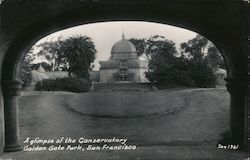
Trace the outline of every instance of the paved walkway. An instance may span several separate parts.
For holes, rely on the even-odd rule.
[[[169,92],[163,92],[149,93],[153,100],[162,100],[158,103],[167,104],[166,109],[170,106],[174,108],[185,104],[185,106],[175,112],[166,112],[166,114],[154,114],[161,113],[163,108],[153,109],[149,107],[144,117],[135,118],[132,110],[123,110],[112,113],[119,115],[115,117],[104,116],[99,118],[90,114],[85,111],[93,111],[93,106],[97,106],[97,103],[102,104],[102,108],[115,107],[110,105],[111,102],[121,103],[129,103],[131,98],[135,108],[146,101],[148,95],[141,96],[137,95],[141,93],[130,93],[130,99],[125,93],[112,93],[103,97],[92,93],[80,94],[66,94],[62,93],[52,94],[42,94],[44,93],[30,95],[26,93],[20,100],[20,122],[21,140],[24,141],[28,137],[32,138],[39,137],[42,139],[51,138],[67,137],[76,138],[82,137],[91,138],[104,138],[111,137],[124,138],[128,139],[127,144],[136,145],[138,149],[131,151],[42,151],[8,153],[4,154],[3,159],[30,160],[65,159],[81,159],[94,160],[105,159],[109,160],[116,159],[134,159],[138,160],[143,159],[201,159],[230,159],[234,160],[247,158],[247,153],[236,150],[217,149],[216,145],[221,133],[228,130],[229,112],[229,96],[224,89],[215,91],[201,90],[179,91],[175,93]],[[103,109],[95,108],[96,113],[103,113]],[[172,103],[178,99],[179,100],[176,106]],[[92,101],[86,101],[92,95]],[[150,108],[155,116],[151,116]],[[121,102],[122,97],[126,98]],[[128,117],[124,117],[125,112]],[[137,99],[132,97],[139,97]]]

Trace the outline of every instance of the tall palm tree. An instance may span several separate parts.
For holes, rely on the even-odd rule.
[[[70,37],[63,41],[61,48],[62,53],[68,63],[69,66],[68,71],[70,76],[79,77],[86,78],[84,79],[89,79],[89,73],[90,65],[95,59],[96,55],[96,51],[95,46],[90,37],[86,36],[79,35],[75,35]]]

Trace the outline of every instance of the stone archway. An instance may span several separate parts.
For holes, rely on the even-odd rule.
[[[156,22],[177,26],[192,30],[205,36],[215,44],[221,52],[226,62],[228,71],[227,86],[229,92],[231,96],[230,123],[232,137],[236,144],[247,145],[249,141],[247,131],[247,113],[249,113],[247,106],[247,62],[246,58],[247,52],[247,42],[245,39],[246,28],[232,23],[243,23],[247,20],[243,18],[232,18],[231,15],[238,16],[246,13],[246,3],[240,1],[236,7],[234,3],[226,2],[209,1],[206,3],[202,2],[192,1],[180,4],[178,1],[168,2],[164,6],[160,1],[141,1],[137,2],[125,1],[120,3],[110,0],[105,2],[92,1],[88,3],[79,1],[73,2],[66,2],[55,0],[47,4],[37,1],[32,3],[27,0],[22,2],[3,2],[3,7],[2,12],[5,13],[3,19],[1,42],[6,45],[2,47],[1,52],[4,56],[1,76],[4,101],[5,131],[5,151],[12,151],[20,150],[21,146],[19,142],[18,119],[18,105],[17,100],[20,93],[21,85],[18,77],[22,62],[28,48],[39,39],[53,32],[76,25],[97,22],[121,20],[138,20]],[[142,7],[138,9],[138,4]]]

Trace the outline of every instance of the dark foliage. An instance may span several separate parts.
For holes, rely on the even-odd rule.
[[[54,79],[56,80],[47,79],[37,82],[35,89],[38,91],[60,91],[77,92],[85,92],[89,91],[90,85],[89,81],[86,80],[81,78],[65,77],[67,78]]]
[[[147,51],[147,53],[150,57],[149,65],[149,69],[146,73],[146,77],[148,78],[150,82],[156,84],[158,88],[168,88],[172,86],[176,87],[177,86],[192,86],[194,83],[190,75],[191,74],[189,70],[188,69],[188,64],[186,60],[182,57],[176,57],[177,51],[175,47],[175,43],[166,39],[164,38],[166,37],[158,36],[152,36],[147,42],[148,46]]]
[[[96,56],[96,51],[94,43],[91,39],[90,37],[86,36],[79,35],[75,35],[69,37],[65,39],[61,39],[60,37],[55,41],[45,42],[36,46],[40,48],[40,51],[36,54],[38,55],[33,55],[33,57],[35,56],[39,57],[40,56],[44,57],[48,62],[48,63],[44,62],[37,64],[35,64],[31,65],[31,70],[37,69],[40,65],[46,70],[44,71],[68,71],[69,75],[73,77],[83,78],[85,79],[89,79],[89,75],[88,71],[91,70],[91,63],[95,60]]]
[[[146,40],[144,39],[140,39],[132,38],[128,40],[133,43],[135,45],[138,57],[139,56],[140,56],[145,52],[146,46]]]
[[[78,35],[76,35],[68,38],[61,43],[61,48],[60,48],[62,55],[62,57],[64,57],[66,61],[69,65],[68,71],[70,76],[75,77],[87,79],[89,80],[90,75],[89,74],[89,70],[91,70],[91,63],[95,61],[96,55],[97,50],[96,52],[95,46],[90,37]]]
[[[31,65],[31,70],[37,70],[40,66],[46,71],[52,71],[52,66],[49,64],[45,62],[40,62],[42,63],[31,64],[30,67]]]
[[[22,68],[20,75],[21,77],[22,82],[23,82],[22,86],[25,87],[30,85],[32,81],[32,77],[31,72],[29,72]]]
[[[196,87],[209,88],[213,87],[211,88],[215,87],[216,79],[216,77],[213,71],[213,69],[205,60],[201,60],[199,61],[190,61],[189,69],[191,74],[190,76],[194,81],[195,88]]]
[[[197,87],[207,88],[210,87],[215,87],[216,77],[214,73],[215,67],[217,67],[219,63],[224,63],[220,55],[218,50],[213,46],[208,48],[208,40],[202,36],[198,35],[193,39],[181,44],[182,52],[183,53],[179,54],[178,53],[173,42],[168,40],[164,37],[156,35],[150,38],[147,42],[147,48],[146,52],[150,57],[149,65],[149,69],[146,75],[150,82],[156,84],[160,89],[163,86],[174,86]],[[207,57],[205,54],[206,48],[207,46],[208,50]]]
[[[226,69],[226,66],[222,56],[217,48],[213,45],[208,48],[207,56],[205,58],[211,66],[213,68],[217,68],[217,67],[221,68]]]
[[[190,75],[190,76],[192,80],[193,78],[195,87],[206,87],[204,88],[211,87],[215,87],[216,79],[214,72],[215,71],[218,65],[218,61],[223,62],[223,61],[218,50],[213,46],[214,45],[210,46],[208,39],[199,35],[196,36],[196,37],[190,40],[186,43],[182,43],[181,46],[182,51],[182,55],[188,62],[188,68],[191,74]],[[209,52],[205,54],[206,48]]]
[[[23,83],[23,86],[28,86],[30,85],[32,80],[31,71],[32,70],[31,61],[35,60],[34,59],[34,56],[33,58],[32,53],[34,49],[32,48],[31,47],[28,53],[27,53],[23,62],[20,74],[21,79]]]

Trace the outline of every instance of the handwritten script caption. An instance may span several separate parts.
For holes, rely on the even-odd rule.
[[[133,144],[128,144],[128,139],[122,138],[118,138],[114,137],[110,138],[87,138],[81,137],[79,138],[63,137],[52,139],[43,139],[39,137],[33,138],[28,137],[23,141],[24,145],[23,150],[26,151],[94,151],[109,150],[113,150],[117,151],[122,150],[134,150],[138,147],[137,146]]]

